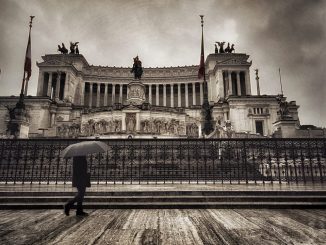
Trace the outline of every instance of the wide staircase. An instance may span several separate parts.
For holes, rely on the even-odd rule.
[[[326,208],[326,192],[322,186],[303,189],[301,188],[296,188],[286,185],[281,188],[270,185],[266,186],[248,185],[239,185],[232,188],[220,185],[214,186],[197,185],[198,188],[184,185],[174,185],[170,188],[165,185],[152,185],[130,186],[125,185],[123,188],[110,186],[99,189],[90,188],[85,197],[84,203],[85,209],[111,208],[216,208]],[[0,209],[60,209],[67,200],[75,195],[74,189],[57,189],[52,191],[39,189],[19,190],[19,188],[15,191],[1,188],[0,195]]]

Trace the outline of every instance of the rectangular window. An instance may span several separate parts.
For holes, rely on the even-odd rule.
[[[264,135],[263,126],[263,121],[255,121],[256,129],[256,133],[258,133],[262,135]]]

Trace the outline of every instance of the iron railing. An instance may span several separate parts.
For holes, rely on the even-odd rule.
[[[109,145],[109,150],[105,153],[94,154],[88,156],[88,165],[91,176],[92,183],[123,184],[176,183],[180,184],[193,183],[233,183],[237,184],[246,183],[324,183],[326,179],[326,139],[120,139],[101,140]],[[83,140],[51,139],[35,139],[23,140],[0,139],[0,183],[39,184],[47,184],[70,183],[72,172],[72,160],[63,158],[59,155],[63,149],[69,145]]]

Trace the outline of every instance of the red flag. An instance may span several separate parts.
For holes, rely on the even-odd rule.
[[[203,31],[202,34],[201,49],[200,65],[199,66],[198,75],[198,79],[202,78],[203,76],[204,78],[205,73],[205,69],[204,54],[204,50],[203,35]]]
[[[24,70],[26,77],[25,76],[26,81],[28,81],[31,75],[31,43],[30,32],[29,34],[28,44],[27,46],[25,58]]]

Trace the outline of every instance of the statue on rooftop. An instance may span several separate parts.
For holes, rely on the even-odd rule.
[[[230,53],[230,48],[231,50],[230,45],[230,44],[229,41],[225,50],[226,53]]]
[[[229,52],[230,53],[235,52],[234,44],[232,44],[230,49]]]
[[[226,53],[232,53],[234,50],[235,52],[234,45],[233,43],[231,46],[230,48],[230,43],[228,42],[227,48],[225,50]]]
[[[76,50],[76,46],[77,48],[78,54],[79,54],[78,46],[77,46],[78,44],[80,42],[74,42],[76,43],[70,42],[70,54],[77,54]]]
[[[214,44],[215,46],[215,54],[219,53],[218,52],[218,48],[216,43]]]
[[[65,46],[63,42],[62,44],[62,48],[59,44],[58,47],[58,51],[62,53],[60,54],[67,54],[68,52],[68,50]]]
[[[225,42],[215,42],[218,44],[219,48],[219,53],[225,53],[224,46]]]
[[[129,72],[134,73],[134,79],[138,79],[140,80],[143,73],[142,64],[142,63],[139,59],[137,55],[134,59],[134,63],[131,71]]]

